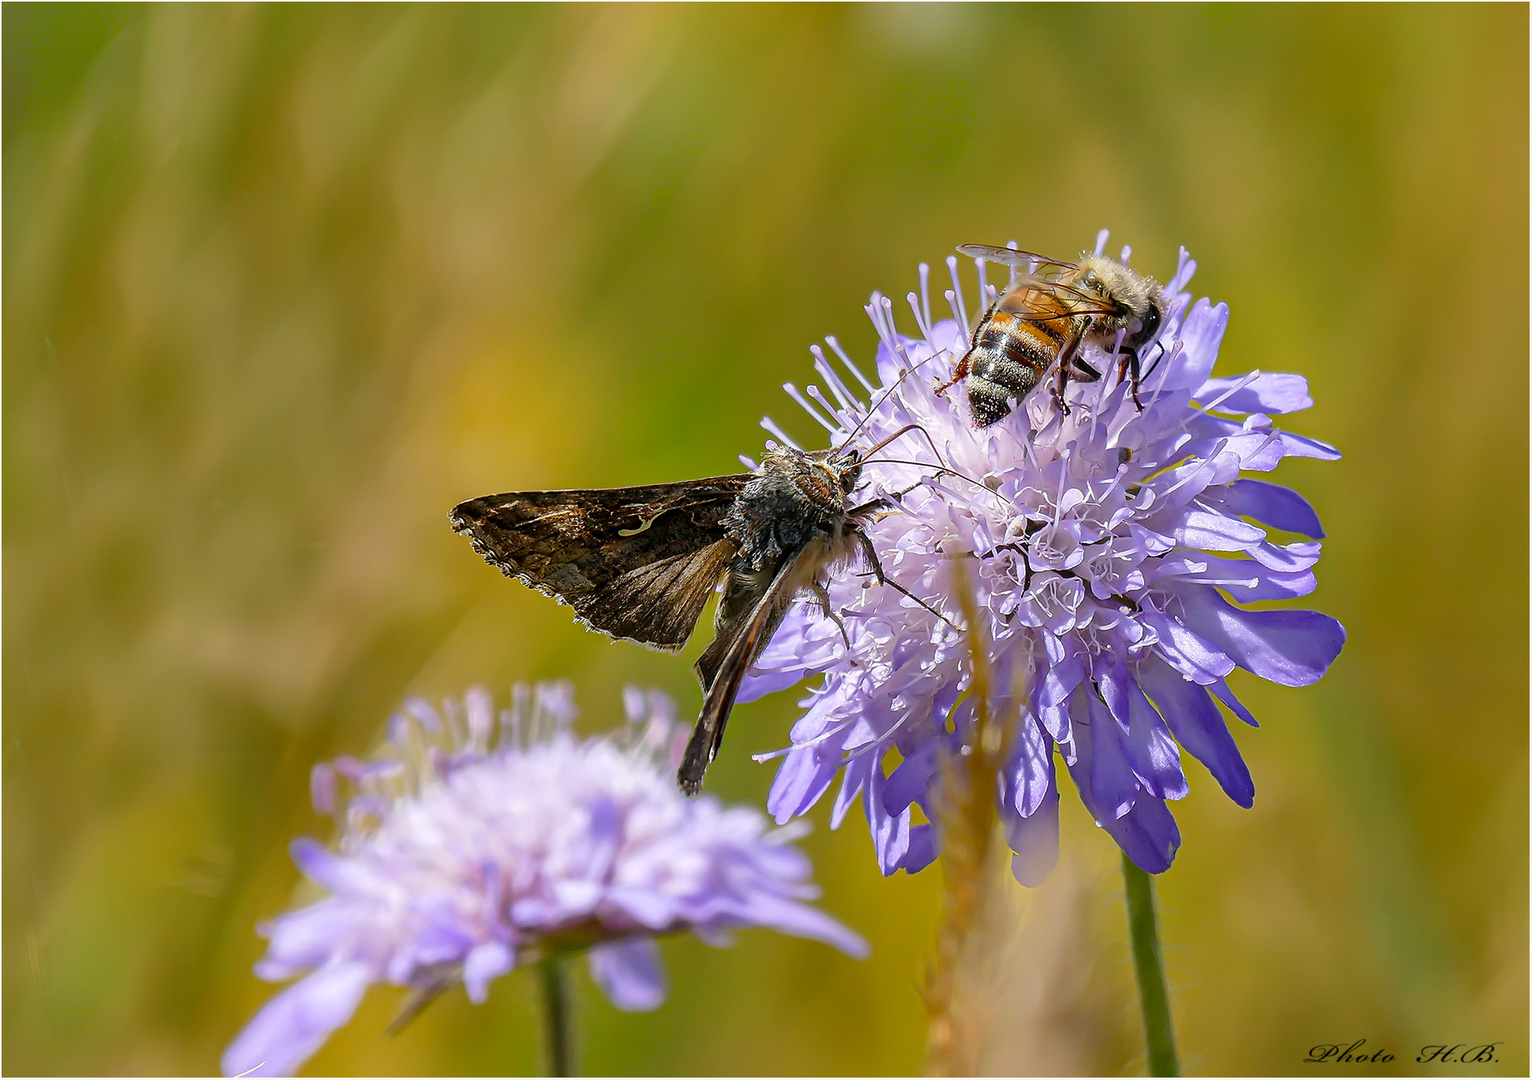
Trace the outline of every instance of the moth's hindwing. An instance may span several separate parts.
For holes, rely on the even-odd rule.
[[[449,515],[455,531],[469,537],[475,550],[503,573],[572,606],[579,619],[605,634],[671,651],[683,646],[736,549],[721,523],[750,476],[741,474],[684,482],[613,489],[517,492],[488,496],[459,504]]]

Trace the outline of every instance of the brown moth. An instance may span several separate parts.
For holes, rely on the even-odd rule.
[[[694,665],[704,694],[703,707],[677,776],[687,795],[699,792],[706,768],[718,752],[726,722],[745,673],[771,639],[793,599],[810,592],[833,620],[823,576],[863,556],[879,582],[911,595],[885,576],[863,526],[896,507],[888,498],[851,505],[864,461],[908,427],[865,453],[847,449],[804,451],[788,446],[770,449],[755,472],[674,483],[611,489],[515,492],[461,502],[449,515],[454,530],[470,539],[474,549],[501,572],[573,608],[578,621],[607,635],[667,651],[679,650],[688,638],[710,594],[722,584],[713,640]]]

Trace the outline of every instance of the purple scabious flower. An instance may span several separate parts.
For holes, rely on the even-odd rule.
[[[1343,626],[1322,613],[1244,604],[1301,597],[1313,590],[1322,529],[1313,508],[1294,491],[1245,474],[1270,472],[1285,456],[1336,459],[1333,447],[1276,428],[1272,418],[1311,405],[1303,376],[1255,372],[1235,378],[1210,377],[1229,311],[1184,291],[1196,267],[1184,250],[1167,290],[1173,314],[1144,355],[1141,412],[1109,356],[1090,344],[1082,354],[1105,378],[1069,384],[1063,414],[1043,383],[1002,422],[976,429],[959,386],[936,392],[969,346],[970,315],[954,258],[949,258],[951,320],[933,320],[926,265],[909,300],[918,337],[897,331],[892,302],[875,293],[867,310],[880,336],[875,382],[864,377],[832,337],[826,340],[856,381],[842,380],[817,346],[815,367],[834,400],[815,387],[785,389],[841,444],[873,446],[907,425],[918,425],[869,458],[855,502],[886,496],[899,508],[867,528],[887,576],[960,624],[951,567],[961,559],[990,653],[993,716],[1009,725],[1009,753],[996,785],[1016,878],[1039,884],[1057,860],[1059,782],[1054,760],[1061,758],[1086,808],[1137,865],[1156,874],[1170,867],[1181,838],[1167,802],[1188,794],[1182,750],[1201,761],[1235,803],[1250,807],[1255,787],[1220,710],[1256,725],[1225,679],[1236,667],[1287,687],[1308,685],[1323,676],[1345,641]],[[747,679],[741,702],[821,674],[793,731],[780,768],[767,805],[780,823],[809,810],[841,775],[831,826],[861,801],[883,873],[919,871],[934,859],[939,841],[931,824],[912,823],[912,806],[930,816],[942,759],[963,751],[974,716],[968,638],[892,588],[879,587],[865,568],[833,579],[828,591],[845,633],[811,601],[795,605]],[[979,262],[980,312],[998,295]],[[790,442],[769,417],[762,426]]]
[[[660,1005],[667,989],[654,935],[690,931],[712,944],[726,944],[733,928],[759,926],[820,940],[860,958],[868,949],[861,938],[803,901],[817,897],[808,860],[792,843],[793,830],[768,831],[766,818],[756,810],[683,797],[672,778],[688,734],[675,725],[672,702],[659,692],[625,691],[628,730],[617,738],[576,739],[568,730],[575,713],[568,683],[516,687],[513,707],[496,713],[489,693],[477,688],[439,712],[417,698],[391,720],[387,753],[370,763],[345,758],[313,770],[315,808],[337,814],[343,835],[335,851],[307,839],[293,843],[293,860],[328,896],[261,926],[271,945],[255,972],[268,981],[305,976],[266,1004],[227,1049],[221,1063],[226,1075],[290,1075],[351,1017],[369,985],[383,981],[428,995],[459,980],[475,1004],[486,998],[490,981],[521,964],[568,952],[585,951],[595,981],[618,1008],[643,1011]],[[343,806],[336,793],[341,778],[356,789]]]

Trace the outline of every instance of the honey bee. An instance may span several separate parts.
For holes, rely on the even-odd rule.
[[[1114,260],[1088,252],[1075,264],[1005,247],[962,245],[957,250],[962,254],[1025,269],[985,313],[972,334],[971,345],[941,390],[963,381],[975,426],[987,427],[1003,419],[1051,370],[1055,373],[1051,393],[1064,415],[1070,412],[1063,395],[1070,378],[1094,383],[1102,373],[1082,358],[1081,349],[1089,343],[1117,358],[1118,378],[1130,377],[1133,400],[1140,410],[1140,351],[1154,340],[1168,318],[1170,301],[1161,285]]]

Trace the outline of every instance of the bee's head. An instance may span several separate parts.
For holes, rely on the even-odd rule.
[[[1131,330],[1130,344],[1141,344],[1152,339],[1165,323],[1168,313],[1168,300],[1162,287],[1152,278],[1141,275],[1119,262],[1099,255],[1088,254],[1083,256],[1074,280],[1077,286],[1095,294],[1116,308],[1116,314],[1098,319],[1097,324],[1102,330]]]

